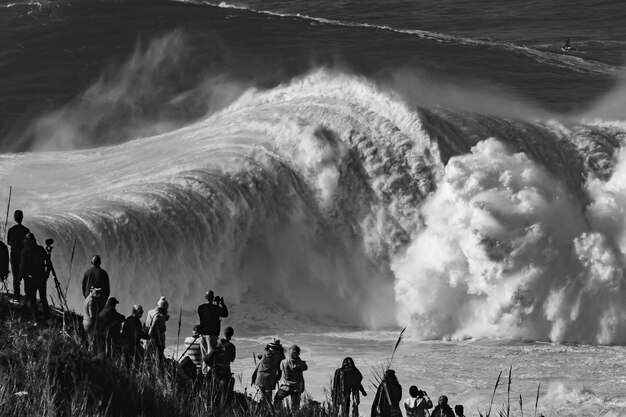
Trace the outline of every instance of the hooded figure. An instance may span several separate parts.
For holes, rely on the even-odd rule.
[[[332,387],[332,397],[335,408],[340,411],[340,415],[346,417],[350,415],[358,416],[358,406],[360,402],[359,392],[365,396],[367,395],[361,383],[363,378],[361,373],[356,367],[352,358],[346,357],[343,361],[341,368],[335,371]]]
[[[394,370],[389,369],[385,373],[376,393],[371,410],[371,417],[401,417],[402,413],[400,409],[399,404],[402,398],[402,388],[398,381]]]
[[[448,400],[447,396],[443,395],[438,398],[438,404],[433,410],[430,417],[455,417],[454,412],[448,404]]]

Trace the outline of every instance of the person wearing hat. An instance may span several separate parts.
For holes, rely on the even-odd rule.
[[[26,235],[31,232],[28,228],[22,225],[23,217],[23,212],[20,210],[15,210],[14,217],[16,224],[9,229],[7,233],[7,242],[10,247],[10,261],[13,278],[14,301],[19,302],[21,298],[20,290],[21,276],[20,270],[21,260],[21,253],[24,247],[24,242]]]
[[[122,345],[125,355],[127,364],[140,361],[143,357],[144,351],[141,341],[144,340],[148,340],[148,335],[147,328],[144,327],[141,322],[141,318],[143,314],[143,306],[136,304],[133,306],[131,315],[126,318],[122,325],[121,336]]]
[[[97,321],[98,319],[99,309],[97,301],[101,296],[101,292],[100,288],[91,287],[90,292],[84,302],[83,328],[86,334],[86,341],[90,348],[95,351],[97,347],[96,342]]]
[[[303,374],[308,368],[307,363],[300,358],[300,348],[296,345],[292,345],[289,350],[289,357],[281,361],[280,368],[282,374],[280,382],[279,388],[274,398],[274,407],[276,408],[282,405],[284,398],[291,397],[292,413],[299,408],[300,398],[305,389],[305,383]]]
[[[146,354],[153,359],[156,358],[159,367],[162,367],[165,357],[164,355],[165,343],[166,322],[169,320],[169,316],[168,312],[169,304],[164,295],[157,302],[157,306],[148,312],[145,325],[148,330],[148,341]]]
[[[221,324],[221,318],[228,317],[228,309],[224,302],[223,298],[214,296],[214,292],[210,290],[205,293],[206,303],[201,304],[198,308],[198,312],[200,323],[198,328],[198,332],[202,337],[200,342],[201,354],[203,358],[207,355],[217,346],[219,339]],[[203,374],[207,373],[209,369],[203,362],[202,370]]]
[[[44,321],[48,320],[50,315],[47,297],[47,280],[49,273],[49,260],[48,255],[44,248],[37,244],[34,234],[28,233],[23,241],[25,246],[20,255],[20,261],[21,263],[19,268],[21,281],[24,279],[27,305],[29,304],[33,315],[33,319],[39,319],[39,315],[36,296],[38,292],[42,308]]]
[[[110,295],[110,285],[108,273],[103,269],[101,267],[101,257],[98,255],[94,255],[91,260],[92,266],[85,271],[82,282],[82,291],[85,298],[88,296],[91,287],[101,288],[101,296],[98,300],[99,312],[103,309],[106,302]]]
[[[433,410],[430,417],[455,417],[454,412],[448,404],[448,397],[445,395],[443,395],[438,398],[438,404]]]
[[[105,343],[105,354],[109,357],[120,352],[121,347],[121,328],[122,324],[125,320],[125,317],[116,310],[116,306],[120,302],[114,297],[110,297],[106,302],[105,306],[99,313],[98,320]]]
[[[263,355],[258,358],[260,359],[252,376],[252,383],[258,387],[262,395],[263,400],[262,404],[270,408],[272,407],[272,397],[273,391],[281,377],[280,364],[285,357],[284,350],[279,339],[274,339],[271,343],[265,346]]]
[[[402,412],[399,405],[402,398],[402,388],[398,381],[394,370],[389,369],[384,372],[383,378],[378,388],[372,404],[371,413],[371,417],[381,416],[382,417],[402,417]]]

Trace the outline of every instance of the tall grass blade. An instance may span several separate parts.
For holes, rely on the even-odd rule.
[[[535,406],[534,413],[534,417],[536,417],[536,416],[538,405],[539,396],[540,392],[540,388],[541,384],[539,382],[537,390]]]
[[[506,416],[509,417],[510,413],[510,399],[511,383],[512,365],[510,365],[509,373],[508,377],[507,396],[507,403]]]
[[[502,371],[501,371],[498,376],[494,389],[491,400],[489,406],[486,416],[487,417],[489,417],[491,413],[492,408],[495,397],[496,392],[499,385],[499,383],[502,373]]]

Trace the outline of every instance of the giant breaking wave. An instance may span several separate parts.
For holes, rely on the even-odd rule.
[[[58,243],[54,260],[65,265],[76,239],[74,270],[60,275],[76,277],[92,253],[102,253],[113,280],[113,292],[126,304],[142,299],[145,304],[166,293],[175,305],[192,310],[205,289],[212,288],[239,304],[275,303],[285,310],[328,322],[373,328],[409,324],[418,338],[509,337],[567,342],[626,344],[625,265],[626,239],[624,217],[626,158],[616,159],[626,133],[624,125],[603,123],[569,126],[553,121],[535,122],[442,109],[412,107],[397,95],[360,78],[329,71],[318,71],[268,91],[250,90],[225,109],[187,127],[168,133],[89,150],[2,155],[0,166],[1,183],[14,185],[14,206],[26,211],[28,224],[40,238],[53,235]],[[69,285],[72,304],[79,306],[78,284]]]

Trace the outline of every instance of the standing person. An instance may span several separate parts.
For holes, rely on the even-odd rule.
[[[98,307],[100,312],[103,309],[106,301],[110,295],[110,286],[108,273],[103,269],[101,267],[101,257],[98,255],[94,255],[91,260],[92,266],[85,271],[82,282],[82,291],[85,298],[89,295],[89,289],[92,287],[101,288],[101,296],[98,301]]]
[[[332,397],[334,405],[340,416],[345,417],[351,416],[354,417],[359,417],[358,408],[360,401],[359,392],[366,396],[368,395],[361,383],[363,379],[362,375],[356,367],[352,358],[347,357],[343,360],[341,368],[335,371],[332,387]]]
[[[235,361],[236,353],[236,349],[231,341],[234,331],[232,327],[227,327],[224,333],[225,339],[222,339],[215,348],[213,348],[209,354],[205,356],[203,360],[210,370],[209,375],[209,381],[210,396],[213,405],[222,409],[228,405],[231,389],[234,388],[234,379],[232,375],[230,364]]]
[[[8,278],[10,261],[9,260],[9,254],[8,247],[0,239],[0,282],[3,282]]]
[[[432,408],[433,406],[432,402],[425,391],[419,390],[417,386],[411,386],[409,390],[410,397],[405,400],[404,405],[407,417],[426,417],[426,410]]]
[[[141,320],[143,313],[143,306],[136,304],[133,306],[131,315],[126,318],[122,325],[121,336],[122,345],[127,364],[140,361],[144,355],[144,350],[140,340],[148,340],[148,333],[146,328],[142,325]]]
[[[284,398],[291,397],[293,412],[299,408],[300,398],[305,389],[305,382],[302,373],[308,369],[307,363],[300,358],[300,348],[296,345],[292,345],[289,350],[289,358],[282,360],[280,367],[282,373],[279,388],[274,398],[274,406],[275,408],[281,405]]]
[[[448,404],[448,400],[447,396],[443,395],[438,398],[438,404],[433,410],[430,417],[455,417],[454,412]]]
[[[97,330],[97,323],[99,311],[97,299],[101,297],[101,289],[92,287],[89,294],[85,300],[84,304],[83,327],[86,334],[86,340],[89,347],[95,352],[97,349],[97,342],[98,338],[96,334]]]
[[[164,358],[166,323],[169,319],[168,309],[169,304],[165,297],[161,296],[157,303],[156,307],[148,312],[145,326],[146,325],[148,332],[147,355],[152,358],[156,357],[159,368],[162,368],[165,357]]]
[[[116,310],[116,306],[120,302],[114,297],[110,297],[106,302],[105,306],[99,313],[98,317],[104,338],[105,346],[105,354],[110,357],[118,354],[121,348],[121,330],[122,324],[125,320],[125,317]]]
[[[223,298],[214,296],[214,292],[210,290],[205,293],[206,303],[202,304],[198,307],[198,312],[200,323],[198,329],[198,333],[202,336],[200,344],[202,357],[205,357],[212,349],[216,347],[218,343],[221,325],[221,318],[228,317],[228,309],[224,302]],[[204,363],[202,369],[204,374],[208,373],[208,368]]]
[[[284,349],[281,344],[279,339],[274,339],[274,341],[266,346],[263,354],[252,376],[252,383],[256,385],[261,392],[265,405],[272,408],[272,394],[281,376],[280,365],[283,359],[285,359]]]
[[[25,246],[20,255],[20,278],[24,280],[27,304],[30,304],[34,319],[39,320],[39,315],[36,296],[38,291],[43,313],[43,320],[47,321],[50,315],[46,289],[47,289],[47,281],[49,265],[49,260],[48,255],[44,248],[37,244],[35,236],[31,233],[27,233],[24,242]]]
[[[16,302],[19,302],[21,298],[20,289],[20,282],[21,278],[20,269],[21,260],[20,257],[22,250],[24,247],[24,240],[26,236],[30,231],[28,228],[22,225],[23,217],[23,212],[20,210],[15,210],[14,215],[14,219],[17,224],[9,228],[7,235],[7,244],[11,247],[10,254],[10,260],[13,279],[13,287],[14,293],[13,297]]]
[[[371,417],[401,417],[402,413],[400,409],[399,404],[402,398],[402,388],[398,381],[394,370],[388,369],[385,373],[376,393],[371,410]]]

